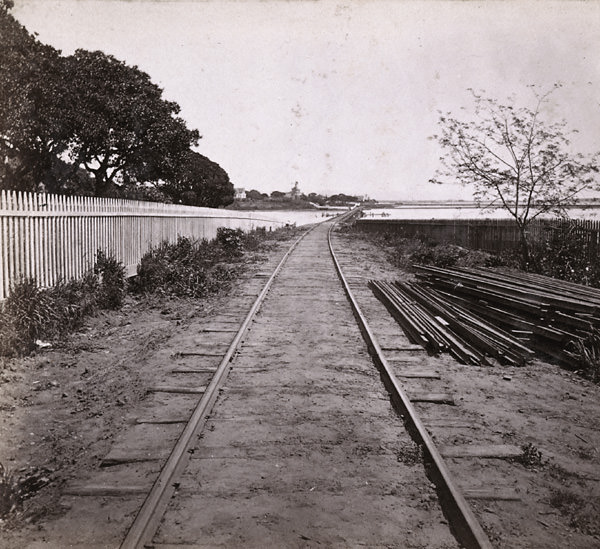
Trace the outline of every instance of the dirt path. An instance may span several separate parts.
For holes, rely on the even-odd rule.
[[[236,359],[213,413],[154,542],[159,545],[194,544],[209,547],[305,547],[309,546],[350,547],[452,547],[456,546],[436,501],[434,492],[419,463],[402,463],[401,449],[412,444],[400,420],[393,411],[348,306],[326,247],[328,224],[317,228],[302,242],[274,284]]]

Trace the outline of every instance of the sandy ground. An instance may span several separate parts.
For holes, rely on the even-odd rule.
[[[417,411],[441,452],[494,546],[500,548],[527,548],[600,547],[600,387],[554,365],[537,360],[525,367],[477,367],[461,365],[448,356],[430,357],[421,353],[411,358],[390,350],[384,353],[391,360],[398,375],[410,368],[439,373],[439,379],[399,378],[409,396],[427,393],[445,394],[452,398],[453,405],[416,403]],[[349,277],[354,277],[353,290],[370,323],[386,347],[386,332],[393,321],[387,312],[373,305],[372,294],[365,284],[370,279],[396,280],[411,276],[390,265],[381,249],[375,249],[367,239],[338,233],[333,245],[343,251],[342,266]],[[518,459],[469,457],[473,449],[501,453],[512,448],[522,450]],[[529,447],[525,464],[520,461],[523,446]]]
[[[182,349],[181,333],[193,327],[209,325],[211,317],[227,310],[235,312],[248,305],[258,287],[255,275],[268,271],[281,253],[282,247],[269,253],[269,262],[249,266],[246,274],[228,294],[203,302],[171,300],[154,303],[129,299],[122,311],[102,314],[88,321],[84,329],[59,346],[43,350],[27,359],[4,361],[0,377],[0,462],[16,474],[36,474],[41,487],[1,524],[0,547],[24,547],[38,539],[48,524],[68,514],[70,502],[62,496],[66,486],[100,466],[122,434],[129,429],[131,416],[147,395],[147,386],[160,381],[166,359]],[[407,393],[444,392],[453,396],[454,405],[416,405],[436,442],[446,449],[503,444],[519,448],[527,443],[542,456],[528,465],[499,458],[446,457],[462,489],[480,496],[469,500],[495,547],[600,547],[600,432],[598,428],[600,389],[562,369],[539,361],[523,368],[482,368],[461,366],[448,357],[436,358],[415,352],[413,356],[402,355],[397,363],[399,373],[411,363],[440,373],[439,379],[405,380]],[[353,288],[382,337],[398,337],[392,321],[374,302],[365,282],[370,278],[392,279],[403,275],[386,262],[384,253],[359,238],[339,235],[335,245],[345,250],[341,260],[353,279]],[[404,461],[414,458],[414,448],[407,443]]]
[[[165,547],[190,544],[207,547],[382,547],[456,548],[430,481],[418,461],[404,462],[399,458],[401,448],[414,446],[392,406],[368,355],[327,251],[327,225],[318,227],[301,242],[277,278],[233,361],[217,402],[153,543]]]
[[[0,522],[0,547],[14,548],[27,546],[32,540],[39,539],[44,526],[68,512],[74,503],[63,496],[70,485],[103,466],[103,461],[124,434],[130,430],[136,411],[149,397],[147,388],[160,383],[167,366],[178,354],[187,331],[212,325],[212,317],[229,306],[242,319],[253,297],[245,295],[248,286],[259,287],[265,280],[253,281],[252,277],[261,269],[271,269],[291,241],[277,244],[270,252],[250,255],[244,275],[229,289],[220,295],[203,300],[141,298],[128,297],[121,311],[101,313],[87,321],[83,329],[62,342],[40,350],[29,358],[3,360],[0,372],[0,463],[15,477],[33,475],[43,487],[33,492],[18,509]]]

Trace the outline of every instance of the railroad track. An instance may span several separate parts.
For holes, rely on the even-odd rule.
[[[408,397],[398,382],[392,364],[394,353],[421,353],[398,331],[386,337],[388,348],[380,345],[358,304],[352,287],[366,287],[366,281],[355,275],[346,279],[331,244],[332,222],[324,222],[302,236],[271,272],[257,273],[245,298],[247,314],[224,310],[200,328],[195,343],[166,358],[164,382],[149,388],[145,408],[103,461],[104,467],[89,479],[70,485],[66,491],[80,503],[70,526],[81,525],[79,541],[85,547],[243,547],[367,546],[491,547],[487,537],[457,487],[412,403],[426,398]],[[126,529],[112,531],[99,517],[126,517]],[[97,516],[97,523],[83,525],[89,516]]]

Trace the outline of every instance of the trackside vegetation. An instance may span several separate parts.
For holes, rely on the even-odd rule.
[[[408,238],[394,233],[377,233],[363,232],[355,225],[346,229],[384,249],[390,262],[406,273],[412,273],[414,265],[425,265],[446,268],[497,268],[520,271],[523,265],[519,251],[496,254],[480,250],[475,250],[448,243],[437,243],[426,238],[412,237]],[[588,250],[590,244],[582,234],[575,232],[558,232],[542,246],[532,247],[529,252],[528,272],[547,276],[600,289],[600,265],[587,259],[594,256]],[[600,383],[600,333],[594,332],[584,339],[573,339],[567,350],[572,358],[570,369],[597,384]]]
[[[28,355],[41,345],[60,340],[81,327],[87,317],[103,310],[115,310],[121,307],[127,295],[136,296],[151,295],[201,299],[227,288],[241,273],[245,262],[261,260],[260,251],[268,248],[274,241],[290,237],[297,229],[285,228],[270,232],[260,229],[247,233],[239,229],[219,228],[216,239],[196,241],[182,237],[172,244],[165,242],[147,252],[138,266],[137,276],[130,280],[126,280],[124,266],[112,257],[99,250],[94,265],[81,279],[62,282],[50,288],[39,288],[34,278],[26,278],[15,284],[6,300],[0,306],[0,356],[8,357]]]
[[[31,353],[39,342],[56,339],[80,327],[86,317],[102,309],[116,309],[120,307],[125,293],[124,269],[122,264],[98,251],[94,267],[82,279],[62,282],[50,288],[44,289],[39,288],[34,278],[26,278],[13,285],[11,292],[0,308],[0,356],[17,356]]]

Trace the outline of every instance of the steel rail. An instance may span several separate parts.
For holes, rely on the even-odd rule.
[[[456,485],[444,461],[407,395],[402,388],[386,359],[378,342],[355,298],[344,275],[333,248],[331,234],[339,219],[332,224],[328,233],[329,249],[337,272],[371,355],[390,394],[392,401],[398,412],[402,414],[410,432],[423,449],[424,453],[430,464],[429,473],[437,488],[441,503],[456,538],[466,549],[492,549],[492,545],[462,494]]]
[[[231,368],[231,362],[250,324],[266,297],[274,280],[291,254],[297,246],[318,224],[301,235],[290,247],[276,267],[251,308],[216,370],[215,374],[203,395],[194,409],[186,425],[169,456],[120,546],[121,549],[140,549],[150,543],[159,525],[169,500],[175,489],[173,485],[175,480],[183,471],[189,460],[189,454],[187,450],[193,438],[203,426],[217,398],[219,390],[225,381]]]

